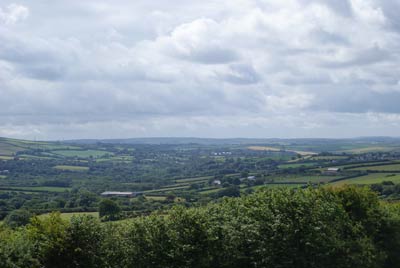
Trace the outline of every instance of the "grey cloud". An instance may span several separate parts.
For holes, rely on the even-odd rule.
[[[185,57],[184,58],[198,62],[208,64],[215,64],[228,63],[234,61],[238,59],[238,55],[232,50],[227,49],[218,47],[209,47],[211,48],[206,48],[199,50],[194,51],[189,55]]]
[[[391,60],[391,56],[389,52],[378,47],[374,45],[374,47],[362,50],[355,48],[352,51],[351,56],[347,59],[339,60],[333,59],[322,62],[322,66],[326,67],[335,68],[358,66],[373,64],[389,60]]]
[[[222,74],[218,74],[219,77],[228,82],[233,84],[244,85],[254,84],[259,82],[261,78],[255,70],[251,65],[243,64],[231,64],[228,71]]]
[[[289,1],[271,0],[266,4],[256,0],[224,1],[136,1],[118,0],[112,3],[104,1],[52,1],[46,4],[39,1],[23,0],[18,6],[29,10],[29,16],[18,15],[12,23],[0,22],[0,134],[40,133],[45,137],[59,137],[64,130],[71,137],[83,137],[104,130],[103,135],[118,136],[118,129],[126,130],[127,136],[148,135],[180,135],[180,131],[188,135],[214,133],[221,135],[285,135],[292,133],[307,136],[342,132],[340,128],[331,128],[325,121],[340,118],[336,124],[351,133],[357,133],[357,128],[367,133],[373,133],[371,113],[379,113],[383,133],[395,133],[399,128],[384,127],[384,123],[392,125],[399,121],[400,110],[396,102],[400,99],[400,74],[397,68],[400,62],[398,44],[400,37],[398,13],[400,6],[396,1],[382,0],[363,1],[299,0]],[[5,0],[0,6],[3,13],[13,1]]]

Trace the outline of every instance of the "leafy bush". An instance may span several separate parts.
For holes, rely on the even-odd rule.
[[[87,216],[74,218],[69,222],[62,221],[58,213],[42,220],[35,218],[27,226],[14,230],[3,227],[0,231],[0,267],[89,267],[188,268],[218,267],[225,268],[260,267],[299,268],[345,268],[349,267],[358,268],[399,267],[400,233],[400,205],[382,204],[373,192],[364,188],[346,187],[332,189],[326,188],[295,190],[263,190],[250,195],[238,198],[224,198],[221,202],[203,207],[187,209],[182,207],[177,207],[163,214],[156,214],[127,221],[108,223],[101,223],[96,219]]]

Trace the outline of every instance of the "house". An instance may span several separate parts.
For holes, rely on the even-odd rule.
[[[106,191],[102,193],[101,192],[101,196],[106,197],[135,197],[143,194],[140,192],[128,192],[110,191]]]
[[[326,169],[323,173],[323,174],[328,175],[334,175],[340,172],[341,170],[340,168],[334,167],[330,167]]]
[[[219,180],[213,180],[212,183],[212,185],[216,186],[220,186],[221,185],[221,181]]]
[[[247,179],[253,181],[257,178],[254,176],[248,176]]]

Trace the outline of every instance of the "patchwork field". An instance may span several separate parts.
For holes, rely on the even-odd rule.
[[[363,170],[380,171],[400,171],[400,162],[399,164],[385,165],[373,165],[365,167],[352,168],[351,170]]]
[[[277,152],[282,151],[291,152],[302,155],[302,156],[309,155],[314,155],[318,154],[315,152],[296,150],[286,149],[274,147],[266,146],[250,146],[246,148],[250,149],[248,150],[263,151],[273,151]]]
[[[96,150],[55,150],[57,151],[53,151],[53,153],[61,156],[68,157],[80,157],[84,158],[91,157],[97,158],[98,157],[102,157],[108,154],[111,155],[113,154],[111,153],[106,151]]]
[[[211,178],[213,177],[211,176],[206,176],[204,177],[199,177],[183,179],[176,180],[177,183],[194,183],[198,182],[207,181]]]
[[[291,183],[296,182],[309,183],[307,182],[315,183],[324,182],[328,182],[335,179],[342,177],[340,176],[325,176],[319,175],[321,176],[315,175],[308,175],[310,176],[304,175],[292,175],[288,174],[290,175],[280,175],[268,177],[268,179],[272,179],[274,183],[275,182],[289,182]]]
[[[341,181],[335,182],[334,181],[333,185],[355,184],[371,184],[380,183],[384,181],[391,181],[395,183],[400,183],[400,174],[377,173],[372,173],[367,175],[349,179]]]

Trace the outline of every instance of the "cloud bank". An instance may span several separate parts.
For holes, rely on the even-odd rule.
[[[398,136],[400,129],[400,58],[400,3],[388,0],[345,0],[341,1],[279,0],[184,1],[180,0],[164,1],[57,1],[44,2],[28,0],[17,2],[5,0],[0,6],[0,136],[47,139],[141,137],[158,136],[238,137],[344,137],[374,135],[387,135]]]

